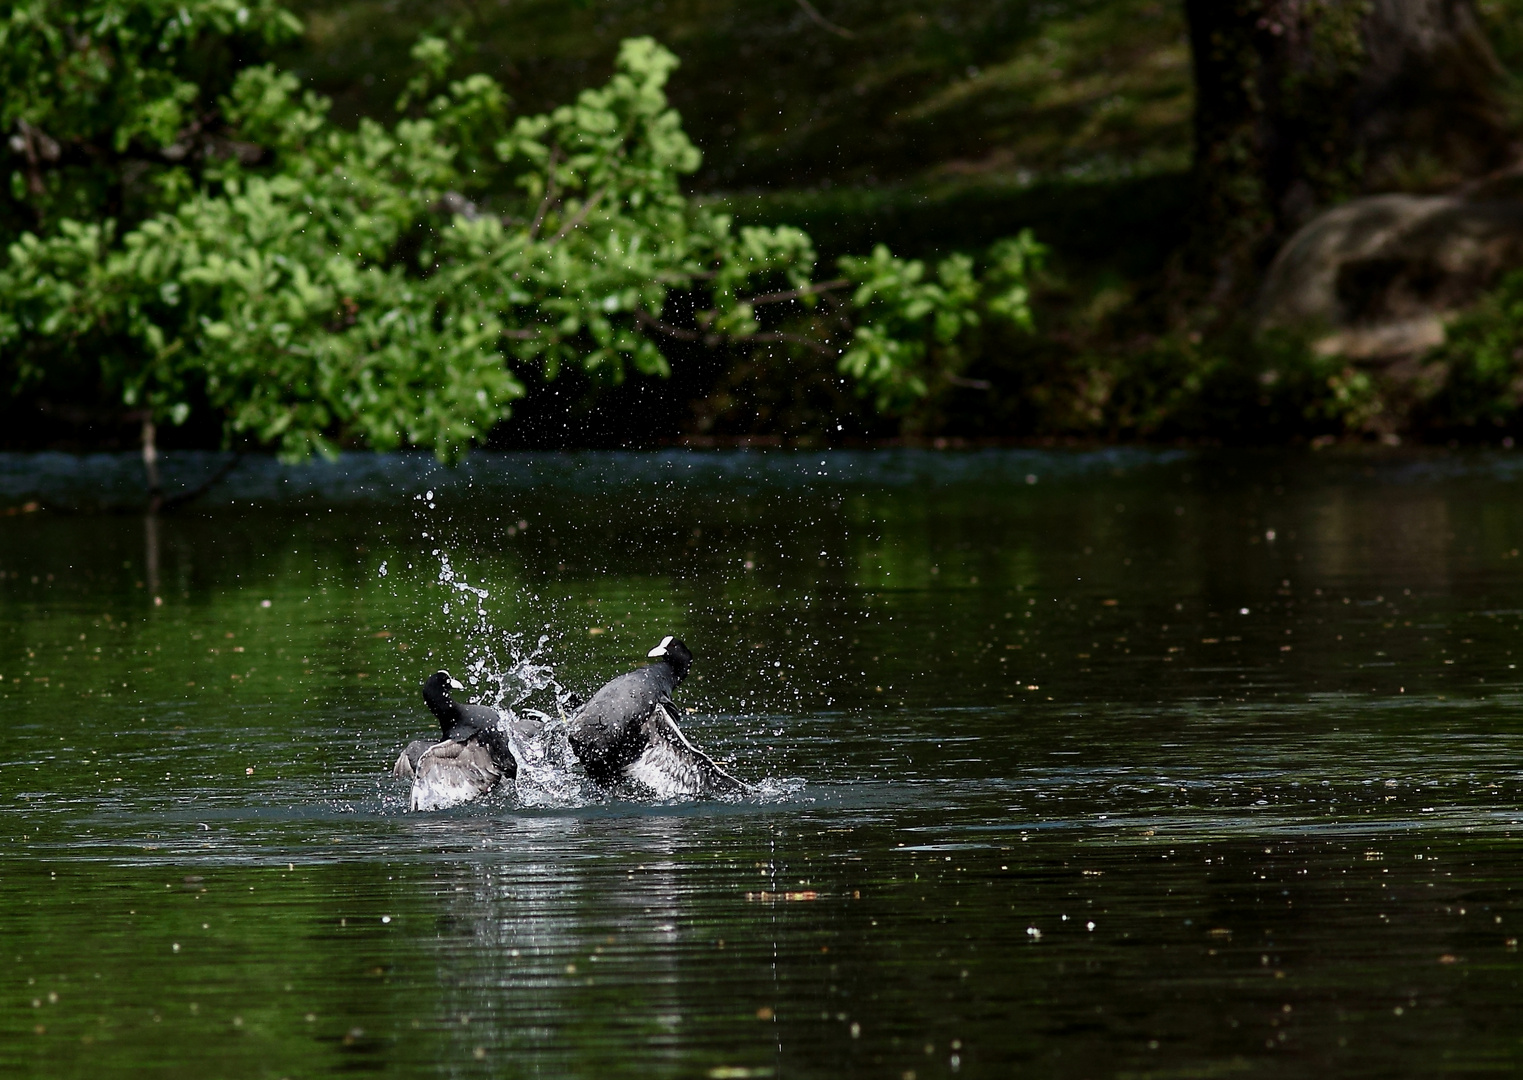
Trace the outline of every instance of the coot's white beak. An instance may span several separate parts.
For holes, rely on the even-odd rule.
[[[658,646],[649,651],[648,658],[658,658],[666,655],[667,647],[673,640],[673,636],[667,634]]]
[[[466,688],[459,681],[453,678],[450,678],[449,683],[450,687],[455,690],[463,690]]]

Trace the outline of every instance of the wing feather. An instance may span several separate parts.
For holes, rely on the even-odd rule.
[[[473,739],[462,744],[448,739],[429,747],[418,761],[410,798],[411,810],[437,810],[460,804],[487,793],[501,780],[502,771],[493,760],[489,749]]]
[[[623,770],[624,776],[649,788],[659,797],[720,794],[744,791],[747,786],[731,776],[689,741],[678,726],[675,704],[668,700],[659,701],[642,723],[645,747],[638,758]]]
[[[410,779],[415,777],[417,765],[423,755],[433,744],[428,741],[419,739],[411,741],[400,754],[393,767],[393,775],[400,779]]]

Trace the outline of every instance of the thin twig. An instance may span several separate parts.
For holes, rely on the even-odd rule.
[[[795,289],[764,294],[749,298],[748,302],[754,306],[782,302],[841,289],[850,286],[849,279],[835,279],[830,281],[810,285]]]
[[[948,372],[944,373],[946,381],[955,386],[971,389],[987,391],[993,389],[993,384],[987,380],[969,378]]]
[[[546,189],[532,224],[529,235],[531,240],[536,238],[554,197],[556,188],[556,181],[555,168],[559,154],[559,146],[554,146],[551,150],[546,172]]]
[[[704,340],[706,336],[701,332],[670,326],[651,316],[642,309],[636,308],[634,312],[637,321],[643,325],[673,338],[690,341]],[[720,335],[707,335],[707,337],[717,340]]]
[[[636,309],[635,316],[641,324],[667,336],[683,341],[701,341],[710,348],[722,344],[737,344],[761,342],[783,342],[804,345],[823,355],[838,356],[839,352],[808,336],[784,332],[763,332],[742,336],[708,333],[671,326],[656,319],[640,309]]]
[[[840,355],[840,350],[828,346],[808,336],[784,332],[762,332],[737,340],[746,341],[777,341],[803,345],[822,355],[836,357]]]
[[[692,273],[671,273],[665,272],[654,274],[654,280],[659,283],[685,285],[690,282],[712,280],[719,276],[716,271],[699,271]]]
[[[579,225],[607,192],[606,187],[597,192],[581,206],[579,210],[564,224],[558,233],[547,242],[547,246],[553,246]]]
[[[849,40],[856,37],[854,32],[832,22],[822,15],[816,7],[808,0],[797,0],[798,4],[810,19],[822,28],[833,34]]]

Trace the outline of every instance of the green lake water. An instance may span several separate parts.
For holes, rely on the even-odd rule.
[[[0,455],[0,922],[0,1075],[47,1077],[979,1077],[1435,1076],[1518,1072],[1523,1055],[1523,456],[1508,453],[898,452],[475,455],[454,471],[417,456],[357,457],[293,468],[249,459],[195,504],[153,519],[140,513],[139,467],[130,456]],[[473,697],[522,708],[530,668],[585,696],[670,632],[698,657],[678,695],[689,736],[758,787],[746,800],[653,803],[510,790],[445,813],[413,814],[389,767],[403,743],[431,729],[417,687],[438,666],[474,679]],[[221,458],[170,455],[170,486],[198,483]]]

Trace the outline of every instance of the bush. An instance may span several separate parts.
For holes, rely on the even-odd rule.
[[[1520,409],[1523,405],[1523,271],[1506,275],[1491,292],[1450,326],[1446,343],[1428,356],[1430,375],[1417,416],[1418,423],[1437,434],[1464,437],[1520,430]]]
[[[380,448],[426,446],[449,458],[506,418],[528,379],[553,379],[569,364],[605,383],[670,372],[662,342],[701,342],[706,348],[802,348],[834,357],[884,412],[902,411],[966,361],[959,339],[986,320],[1030,323],[1023,278],[1040,250],[1028,236],[1010,242],[981,279],[966,258],[946,259],[928,282],[922,264],[894,259],[884,248],[863,260],[842,259],[842,278],[817,283],[812,241],[796,227],[733,227],[729,216],[690,202],[678,185],[700,162],[663,90],[676,58],[649,38],[624,41],[610,82],[547,114],[513,117],[501,86],[483,74],[448,82],[450,51],[441,39],[424,38],[413,51],[418,68],[390,126],[364,118],[352,132],[330,122],[328,104],[272,65],[244,66],[216,99],[190,76],[249,36],[269,41],[293,30],[292,19],[272,4],[250,10],[217,0],[170,6],[150,0],[103,0],[90,6],[38,3],[0,45],[13,50],[7,72],[33,88],[5,105],[21,135],[7,221],[31,213],[36,227],[17,230],[0,273],[0,356],[19,385],[91,385],[156,419],[180,424],[198,407],[219,417],[226,438],[276,446],[290,458],[352,442]],[[84,83],[67,76],[79,62],[71,41],[99,54]],[[125,93],[119,109],[95,110],[89,102]],[[668,308],[674,293],[693,299],[678,320]],[[40,153],[65,141],[82,155]]]

